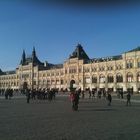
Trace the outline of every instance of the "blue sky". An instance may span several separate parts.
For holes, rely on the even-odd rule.
[[[4,1],[0,3],[0,68],[3,70],[11,70],[15,69],[18,65],[20,61],[23,48],[27,54],[31,54],[33,46],[37,47],[36,48],[37,54],[41,61],[45,61],[46,60],[51,63],[63,63],[69,56],[75,48],[78,43],[81,43],[90,58],[101,57],[116,55],[120,54],[128,50],[135,48],[140,45],[140,9],[139,5],[128,6],[124,6],[96,7],[97,6],[89,7],[84,7],[52,5],[42,5],[33,3],[23,2],[16,2]]]

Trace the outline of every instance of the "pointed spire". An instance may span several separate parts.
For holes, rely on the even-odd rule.
[[[36,54],[36,51],[34,46],[33,46],[32,59],[33,66],[34,65],[44,65],[44,63],[41,63]]]
[[[26,60],[26,56],[24,48],[23,50],[21,62],[21,64],[24,64]]]
[[[36,57],[36,53],[35,46],[33,46],[33,50],[32,54],[33,58]]]
[[[24,60],[26,57],[25,50],[23,48],[23,52],[22,57]]]

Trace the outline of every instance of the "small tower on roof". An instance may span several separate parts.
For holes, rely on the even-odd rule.
[[[70,58],[76,58],[80,59],[89,60],[89,58],[85,51],[84,50],[81,44],[78,43],[75,50],[74,51],[70,56]]]
[[[33,65],[45,65],[41,62],[40,61],[36,55],[35,45],[34,47],[33,45],[32,57],[32,61]]]
[[[22,58],[20,64],[24,65],[26,61],[26,57],[25,50],[23,48]]]
[[[36,57],[36,53],[35,46],[33,46],[32,57],[35,58]]]

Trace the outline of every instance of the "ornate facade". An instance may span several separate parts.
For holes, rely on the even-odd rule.
[[[31,89],[42,89],[51,88],[64,89],[68,89],[73,86],[74,87],[78,87],[82,89],[86,89],[88,88],[98,90],[98,89],[115,91],[120,90],[126,91],[128,90],[132,90],[135,92],[140,92],[140,47],[137,48],[117,56],[90,59],[79,43],[75,50],[63,64],[59,64],[55,65],[47,62],[43,63],[37,58],[35,48],[34,48],[31,57],[26,57],[25,51],[23,51],[22,58],[19,66],[13,71],[4,72],[0,70],[0,89],[12,88],[15,89],[21,89],[25,86]]]

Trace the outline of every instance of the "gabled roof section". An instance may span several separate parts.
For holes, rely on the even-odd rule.
[[[23,65],[28,65],[29,63],[33,63],[34,66],[39,65],[43,65],[45,64],[41,62],[38,58],[36,54],[36,51],[34,46],[33,48],[32,55],[27,57],[26,58],[25,50],[23,50],[23,52],[21,62],[20,64]]]
[[[12,70],[10,71],[5,71],[0,74],[1,75],[7,75],[16,74],[16,70]]]
[[[81,45],[82,44],[78,44],[76,47],[76,48],[72,54],[71,54],[69,58],[71,59],[72,58],[76,58],[80,59],[89,60],[89,57],[88,56]]]
[[[127,52],[131,52],[140,51],[140,46],[139,46],[136,48],[126,52],[127,54]]]
[[[112,56],[99,58],[94,58],[87,62],[87,63],[91,63],[92,61],[92,63],[105,62],[111,61],[120,60],[122,59],[122,55],[115,55],[117,56]]]
[[[46,70],[55,69],[59,69],[63,68],[63,64],[55,64],[49,63],[46,61],[45,60],[44,66],[40,66],[39,69],[40,70]]]

